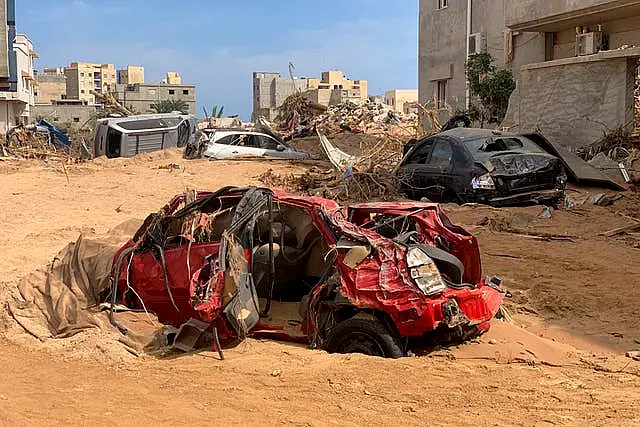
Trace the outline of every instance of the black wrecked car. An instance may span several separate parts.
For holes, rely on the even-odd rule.
[[[402,161],[396,172],[402,184],[402,190],[408,198],[419,200],[425,198],[434,202],[483,203],[498,206],[520,204],[553,204],[563,198],[567,178],[562,161],[541,148],[545,141],[543,136],[536,134],[518,135],[483,129],[460,127],[436,134],[408,144]]]

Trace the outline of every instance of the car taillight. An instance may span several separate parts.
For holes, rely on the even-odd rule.
[[[444,292],[446,285],[437,267],[432,259],[423,251],[417,247],[409,250],[407,254],[407,264],[412,278],[420,290],[427,296],[432,296]]]

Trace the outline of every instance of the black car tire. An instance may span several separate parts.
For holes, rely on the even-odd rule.
[[[367,316],[365,317],[357,316],[341,322],[336,325],[331,331],[327,341],[326,350],[330,353],[360,353],[372,356],[391,358],[400,358],[404,356],[404,352],[396,340],[385,325],[373,316]]]

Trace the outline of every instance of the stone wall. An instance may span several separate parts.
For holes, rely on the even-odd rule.
[[[517,90],[512,96],[504,126],[519,125],[512,130],[522,132],[539,130],[552,141],[573,149],[588,145],[600,139],[604,132],[623,126],[633,126],[634,101],[633,94],[637,59],[629,57],[609,58],[595,61],[592,56],[530,65],[522,68]]]

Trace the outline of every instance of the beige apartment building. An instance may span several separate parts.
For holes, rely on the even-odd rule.
[[[116,70],[114,64],[95,64],[83,62],[72,62],[70,66],[65,68],[65,72],[67,84],[67,98],[83,100],[92,105],[96,103],[96,97],[91,92],[103,93],[107,92],[113,88],[117,82]]]
[[[144,72],[144,67],[140,66],[133,66],[129,65],[126,69],[118,70],[118,76],[117,83],[124,84],[136,84],[145,83]]]
[[[327,106],[348,102],[360,103],[368,99],[368,82],[365,80],[351,80],[346,77],[342,71],[327,71],[322,73],[322,78],[318,79],[312,78],[307,80],[308,86],[305,92],[307,97],[314,102]]]
[[[384,103],[389,106],[393,107],[394,111],[406,113],[410,108],[410,106],[414,106],[418,101],[418,89],[396,89],[394,90],[386,91],[384,97]]]
[[[177,72],[167,72],[166,79],[166,83],[172,85],[180,85],[182,84],[182,80],[180,74]]]
[[[465,109],[469,102],[464,67],[467,56],[478,53],[489,53],[496,60],[495,65],[512,71],[517,82],[504,125],[520,131],[542,130],[548,138],[572,148],[587,145],[601,138],[603,133],[634,122],[634,88],[640,54],[640,39],[640,0],[420,0],[419,97],[421,103],[432,102],[443,108],[450,106],[453,111]]]
[[[36,105],[51,104],[55,103],[55,102],[67,99],[66,85],[67,86],[64,68],[46,68],[41,72],[35,73],[36,87],[34,92]]]

